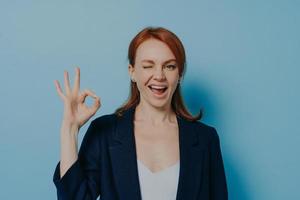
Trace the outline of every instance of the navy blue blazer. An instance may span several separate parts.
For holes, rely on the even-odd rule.
[[[96,199],[100,195],[101,200],[142,200],[139,182],[135,141],[134,134],[134,117],[135,107],[132,107],[124,113],[123,117],[118,117],[114,114],[110,114],[104,115],[95,119],[91,122],[83,139],[78,154],[78,159],[68,170],[61,179],[60,177],[59,162],[56,166],[53,178],[57,191],[57,197],[61,200],[89,200]],[[177,116],[179,131],[180,168],[177,195],[176,200],[227,200],[228,196],[225,172],[221,153],[219,137],[215,129],[199,121],[191,122]]]

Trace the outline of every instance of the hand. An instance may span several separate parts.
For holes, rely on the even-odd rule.
[[[84,125],[97,111],[100,107],[101,105],[100,98],[95,95],[92,91],[86,89],[79,94],[80,86],[80,68],[76,66],[76,73],[73,91],[70,87],[69,77],[67,71],[64,71],[64,77],[65,93],[67,94],[63,94],[59,83],[56,79],[54,82],[55,82],[56,89],[58,94],[63,101],[64,103],[64,111],[63,122],[68,124],[77,126],[79,128],[78,129]],[[93,106],[89,107],[85,104],[84,103],[87,96],[90,96],[95,99]]]

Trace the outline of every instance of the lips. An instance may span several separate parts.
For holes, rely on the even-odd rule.
[[[154,93],[158,95],[162,95],[168,88],[167,86],[163,85],[150,85],[148,86],[150,90]]]

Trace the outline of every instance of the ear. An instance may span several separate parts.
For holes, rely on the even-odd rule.
[[[128,71],[131,79],[132,77],[134,80],[134,68],[130,63],[128,66]]]

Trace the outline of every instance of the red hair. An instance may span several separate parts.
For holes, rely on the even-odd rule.
[[[181,80],[185,72],[186,68],[186,60],[184,47],[179,38],[172,32],[164,28],[160,27],[147,27],[142,30],[134,37],[130,43],[128,51],[128,57],[129,63],[134,67],[136,53],[138,46],[145,41],[152,38],[159,40],[165,43],[170,49],[174,55],[178,64],[179,72],[179,76]],[[177,115],[186,119],[190,121],[196,121],[202,118],[203,114],[202,108],[196,116],[192,116],[189,112],[184,104],[183,99],[181,95],[180,84],[178,84],[176,89],[172,97],[171,106],[173,110]],[[128,99],[120,108],[116,109],[115,113],[118,116],[122,116],[123,112],[128,109],[138,104],[140,100],[140,95],[136,83],[131,81],[130,86],[130,94]]]

